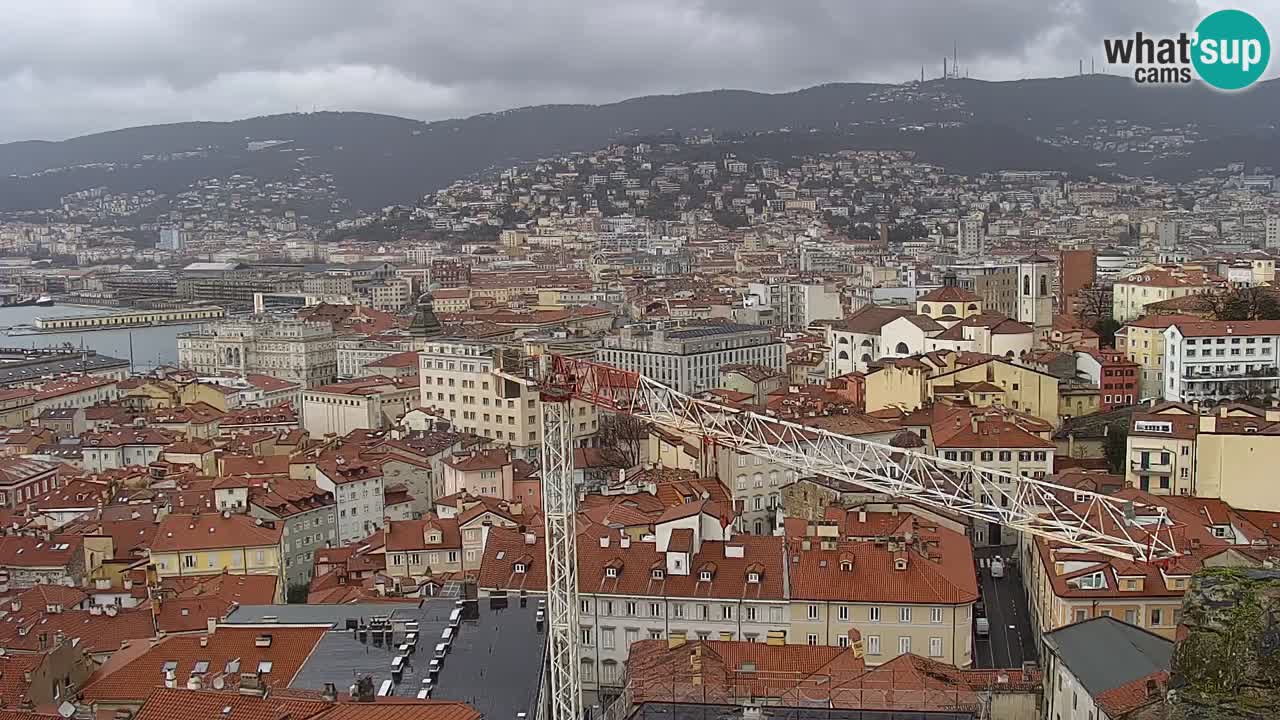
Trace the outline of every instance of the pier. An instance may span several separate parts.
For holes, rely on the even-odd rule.
[[[83,331],[137,327],[172,324],[183,324],[224,318],[226,314],[224,308],[213,306],[156,310],[138,310],[107,314],[54,317],[40,317],[35,319],[34,329],[38,332],[52,332]]]

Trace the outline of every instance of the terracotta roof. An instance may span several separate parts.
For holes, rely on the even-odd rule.
[[[855,311],[844,318],[830,322],[830,326],[833,330],[866,334],[878,334],[884,325],[900,317],[914,314],[913,309],[867,305]]]
[[[742,599],[783,599],[782,538],[771,536],[736,536],[730,542],[704,541],[699,552],[692,557],[690,575],[667,575],[661,580],[654,580],[650,570],[657,564],[665,565],[664,554],[658,552],[654,542],[634,541],[627,548],[620,547],[619,538],[614,535],[608,547],[600,547],[600,533],[580,535],[577,542],[580,590],[584,592],[647,596]],[[477,581],[480,588],[546,591],[543,539],[535,535],[525,536],[511,529],[494,527],[490,531]],[[747,566],[759,566],[760,583],[747,582]],[[742,557],[726,554],[726,547],[742,547]],[[700,581],[700,573],[703,568],[712,572],[712,581]],[[607,577],[606,564],[620,569],[616,577]],[[514,572],[517,564],[525,565],[525,573]]]
[[[917,298],[916,302],[951,303],[958,302],[962,303],[981,302],[982,298],[971,291],[955,286],[943,286],[935,289]]]
[[[59,631],[68,640],[78,639],[78,646],[91,653],[110,653],[120,649],[123,642],[146,640],[155,636],[150,609],[136,608],[117,610],[113,616],[107,613],[95,614],[88,610],[65,610],[55,613],[47,612],[47,607],[29,608],[24,606],[21,611],[9,613],[0,623],[0,646],[7,650],[37,652],[54,645]]]
[[[1181,322],[1199,322],[1203,319],[1197,316],[1177,314],[1150,314],[1130,322],[1126,325],[1154,329],[1162,329]],[[1184,298],[1176,298],[1180,300],[1198,298],[1198,296],[1189,296]],[[1147,308],[1164,303],[1154,303]]]
[[[410,520],[392,521],[386,531],[386,551],[407,551],[456,548],[461,549],[462,545],[457,518],[439,518],[432,513],[419,520]],[[440,533],[440,541],[436,543],[428,543],[427,536],[434,531]]]
[[[245,380],[256,388],[265,392],[274,392],[292,388],[301,387],[298,383],[263,374],[257,374],[251,373],[245,375]]]
[[[958,424],[945,419],[933,427],[935,448],[944,449],[1052,449],[1056,447],[1054,443],[1027,431],[1013,423],[998,419],[978,418],[975,430],[974,423],[960,416]]]
[[[194,550],[248,547],[279,546],[284,529],[279,524],[269,527],[246,515],[232,513],[228,516],[218,513],[205,512],[192,515],[176,511],[161,522],[152,548],[153,552],[176,552]]]
[[[1172,323],[1184,337],[1224,336],[1228,335],[1243,336],[1280,335],[1280,320],[1230,321],[1207,321],[1206,320],[1183,320]]]
[[[132,661],[94,678],[83,690],[84,698],[91,702],[124,701],[139,701],[148,697],[164,680],[162,669],[169,662],[175,663],[175,675],[184,683],[190,676],[197,662],[207,662],[211,675],[223,674],[227,689],[238,689],[241,671],[252,672],[264,661],[272,662],[271,671],[263,677],[264,684],[273,688],[284,688],[289,685],[327,631],[329,627],[249,627],[219,626],[212,635],[177,635],[162,641]],[[270,645],[259,647],[258,637],[271,635]]]
[[[1164,689],[1168,682],[1170,672],[1162,670],[1103,692],[1094,701],[1104,710],[1108,717],[1116,718],[1148,704],[1164,703]],[[1155,683],[1156,691],[1154,697],[1148,693],[1148,683]]]
[[[224,718],[228,720],[280,720],[285,717],[294,720],[308,720],[332,708],[334,704],[315,698],[288,697],[288,693],[272,693],[266,698],[226,691],[174,689],[160,687],[153,690],[135,716],[135,720],[209,720],[213,718]]]
[[[815,538],[807,551],[801,548],[801,541],[789,540],[788,555],[791,598],[833,601],[935,604],[962,604],[974,602],[978,596],[971,548],[965,536],[942,527],[926,525],[924,521],[911,515],[914,538],[910,550],[891,550],[888,543],[860,541],[835,541],[826,548]],[[897,570],[895,563],[906,558],[906,569]],[[928,558],[920,550],[928,552]]]
[[[484,470],[494,470],[503,468],[511,463],[510,453],[506,449],[498,448],[499,449],[476,450],[461,454],[452,455],[444,459],[445,464],[459,471],[466,472]]]

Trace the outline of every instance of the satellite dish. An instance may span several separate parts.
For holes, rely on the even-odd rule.
[[[64,718],[71,718],[75,713],[77,708],[73,703],[65,701],[58,707],[58,714]]]
[[[224,689],[225,685],[224,677],[220,675],[215,677],[212,681],[212,687],[216,690],[220,690]]]

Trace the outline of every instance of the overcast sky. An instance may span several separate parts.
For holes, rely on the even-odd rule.
[[[1275,0],[873,0],[277,0],[11,0],[0,18],[0,140],[53,139],[132,125],[191,120],[222,120],[298,110],[364,110],[432,120],[535,104],[609,102],[639,95],[725,88],[783,91],[834,81],[901,81],[941,72],[941,59],[958,43],[961,69],[980,79],[1007,79],[1075,73],[1079,58],[1099,57],[1103,38],[1142,30],[1148,33],[1191,31],[1199,17],[1223,6],[1253,11],[1276,35],[1280,34],[1280,3]],[[1276,76],[1280,61],[1274,58],[1267,76]]]

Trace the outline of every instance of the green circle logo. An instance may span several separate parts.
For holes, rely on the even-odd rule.
[[[1268,35],[1263,25],[1249,13],[1233,9],[1214,12],[1203,19],[1196,28],[1195,48],[1192,53],[1192,61],[1201,79],[1209,85],[1222,90],[1237,90],[1247,87],[1260,78],[1268,64],[1270,48]]]

